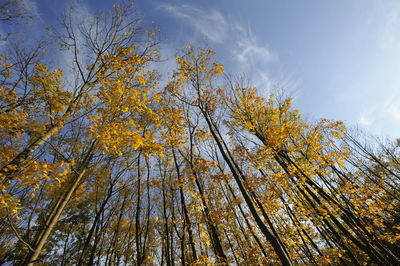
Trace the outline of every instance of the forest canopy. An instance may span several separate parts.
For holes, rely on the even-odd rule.
[[[400,146],[397,140],[382,140],[348,129],[343,122],[329,119],[304,119],[301,111],[292,106],[293,99],[279,89],[264,93],[267,88],[256,88],[235,75],[227,75],[222,64],[216,61],[212,48],[192,44],[179,49],[175,58],[175,67],[172,73],[164,73],[158,69],[163,56],[160,46],[161,38],[157,29],[143,25],[133,3],[127,2],[88,18],[79,17],[79,5],[70,5],[60,17],[60,23],[48,28],[48,40],[23,42],[23,37],[14,32],[2,35],[0,67],[0,264],[31,265],[342,265],[400,265]],[[0,3],[0,22],[11,26],[22,21],[35,19],[22,0],[7,0]],[[54,62],[51,57],[54,50],[64,54],[69,60]]]

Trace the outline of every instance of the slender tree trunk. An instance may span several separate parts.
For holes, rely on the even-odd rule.
[[[232,174],[251,213],[253,217],[261,231],[270,243],[274,249],[282,264],[286,266],[291,266],[293,265],[287,253],[284,248],[275,236],[269,230],[262,220],[258,213],[256,208],[250,196],[246,190],[241,180],[241,172],[235,164],[227,149],[225,144],[223,143],[223,139],[214,127],[212,122],[207,113],[203,110],[201,110],[206,121],[209,129],[220,151],[222,156],[230,169]]]
[[[136,259],[139,266],[141,263],[142,256],[141,251],[141,232],[140,223],[141,203],[141,155],[140,151],[138,156],[137,163],[137,191],[136,204],[135,225],[135,229],[136,249]]]
[[[184,190],[180,187],[179,189],[181,205],[182,205],[184,216],[185,221],[188,229],[189,243],[190,246],[192,251],[192,255],[195,262],[197,259],[197,255],[196,250],[193,239],[192,225],[189,216],[187,208],[183,191]],[[177,157],[176,156],[174,146],[172,149],[173,159],[174,157],[174,163],[177,175],[177,179],[180,180],[181,176],[180,172],[180,168],[177,161]]]
[[[25,265],[34,265],[40,254],[47,240],[58,221],[65,207],[69,201],[73,193],[78,186],[80,182],[86,171],[86,169],[82,169],[78,175],[70,188],[68,192],[62,200],[60,205],[44,230],[43,234],[35,241],[34,250],[29,253],[25,261]]]
[[[81,181],[86,171],[87,166],[91,158],[92,154],[96,141],[94,141],[88,151],[78,170],[72,174],[72,182],[69,186],[56,205],[57,207],[53,209],[52,213],[45,225],[45,227],[38,235],[34,242],[33,249],[27,256],[24,263],[26,265],[33,265],[37,260],[46,242],[52,231],[56,225],[72,195],[77,188]]]
[[[81,254],[79,258],[78,264],[80,265],[82,262],[85,252],[89,247],[92,237],[98,222],[100,218],[100,216],[103,212],[105,208],[106,205],[111,197],[112,193],[112,185],[111,185],[105,199],[103,201],[100,207],[99,211],[97,211],[96,215],[90,230],[87,237],[86,238],[84,245],[82,248]]]
[[[264,256],[264,257],[268,257],[268,256],[263,245],[262,245],[261,241],[257,235],[255,233],[241,205],[242,204],[237,204],[239,208],[241,214],[244,219],[247,226],[251,233],[251,234],[259,247]],[[236,195],[235,195],[233,190],[229,184],[227,184],[228,187],[231,194],[236,201]],[[247,239],[247,236],[245,232],[243,232],[244,235]],[[236,213],[235,214],[236,216]]]

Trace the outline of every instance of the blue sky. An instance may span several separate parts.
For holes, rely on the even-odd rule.
[[[144,24],[150,24],[153,20],[160,29],[164,40],[162,46],[163,53],[171,57],[177,49],[187,44],[207,44],[217,52],[218,60],[224,64],[227,73],[247,75],[258,88],[265,92],[272,87],[283,87],[295,98],[295,105],[307,117],[314,119],[323,117],[345,121],[349,125],[357,125],[374,134],[396,138],[400,136],[400,0],[341,0],[329,1],[307,0],[300,1],[276,0],[211,0],[183,1],[137,0],[138,11],[144,16]],[[40,17],[40,25],[53,24],[68,1],[40,0],[29,0],[36,5],[36,11]],[[83,2],[86,7],[85,12],[95,12],[96,9],[110,7],[114,1],[106,0],[88,0]],[[165,72],[173,65],[172,60],[163,64]]]

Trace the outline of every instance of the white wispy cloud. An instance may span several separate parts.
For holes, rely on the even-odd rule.
[[[193,30],[202,36],[206,36],[209,40],[217,44],[223,44],[223,51],[216,52],[228,61],[229,67],[225,70],[238,74],[242,74],[248,78],[253,86],[261,88],[269,88],[274,85],[284,83],[289,84],[287,80],[283,82],[281,77],[279,81],[274,80],[270,72],[271,64],[277,61],[278,55],[272,51],[253,34],[250,26],[245,26],[247,23],[242,23],[235,18],[234,20],[215,9],[210,10],[187,4],[180,5],[168,4],[162,4],[159,9],[189,24]],[[191,34],[191,42],[194,34]],[[195,37],[195,40],[200,39]]]
[[[241,25],[236,25],[234,29],[237,37],[236,43],[236,47],[233,52],[236,59],[241,63],[250,64],[256,61],[260,61],[266,63],[272,60],[273,56],[271,52],[264,46],[259,44],[257,39],[249,28],[246,28]]]
[[[394,96],[387,100],[384,106],[384,111],[389,119],[393,121],[394,122],[400,122],[400,96],[398,95],[394,95]]]
[[[243,73],[250,78],[253,86],[258,88],[260,93],[264,96],[267,96],[271,92],[282,90],[290,97],[298,97],[299,95],[298,87],[301,82],[297,75],[292,71],[282,65],[279,58],[279,54],[274,50],[269,48],[267,43],[261,41],[253,32],[249,26],[246,27],[241,24],[237,23],[233,30],[235,38],[233,43],[235,44],[231,50],[232,56],[236,64],[236,72]]]
[[[363,126],[368,127],[372,124],[372,123],[370,119],[369,117],[368,119],[368,116],[364,114],[362,114],[359,118],[357,122],[359,122],[357,123]]]
[[[170,5],[165,4],[158,7],[164,10],[169,13],[175,17],[186,21],[187,22],[198,31],[205,36],[210,40],[217,43],[220,43],[225,40],[227,29],[227,23],[225,18],[219,11],[213,10],[209,11],[205,11],[190,5],[185,4],[181,5]]]
[[[158,7],[177,18],[188,22],[193,28],[212,41],[217,43],[226,42],[231,50],[235,59],[241,64],[250,64],[256,61],[269,62],[273,57],[272,53],[264,46],[260,44],[255,36],[249,27],[245,27],[236,21],[233,22],[228,20],[223,14],[216,10],[203,10],[197,7],[188,4],[178,5],[170,5],[164,4]]]
[[[363,109],[357,120],[357,124],[365,128],[370,132],[374,134],[385,136],[395,137],[399,137],[398,130],[398,126],[400,122],[400,94],[398,93],[392,95],[385,101],[378,102]]]

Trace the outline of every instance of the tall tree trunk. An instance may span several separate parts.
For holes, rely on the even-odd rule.
[[[244,186],[241,179],[242,174],[239,169],[235,163],[226,146],[222,137],[218,131],[215,127],[208,114],[202,109],[200,109],[207,123],[209,129],[214,139],[223,158],[228,165],[229,168],[249,209],[253,217],[261,231],[270,243],[275,251],[280,260],[283,265],[287,266],[291,266],[293,265],[288,254],[285,249],[281,244],[273,233],[272,234],[262,220],[250,196]]]
[[[186,224],[188,229],[189,243],[190,246],[192,251],[192,255],[195,262],[197,259],[197,255],[196,250],[193,239],[193,234],[191,220],[190,220],[187,208],[183,191],[182,187],[179,188],[179,189],[181,205],[182,205],[184,215],[185,223]],[[174,160],[175,170],[176,168],[177,177],[178,181],[180,180],[181,176],[180,172],[180,168],[178,164],[174,146],[173,148],[172,146],[172,152]]]
[[[47,240],[58,221],[65,207],[69,201],[73,193],[78,186],[80,182],[86,171],[86,169],[82,169],[75,179],[66,195],[62,198],[60,206],[57,209],[54,215],[50,220],[47,225],[40,237],[36,239],[35,244],[32,251],[27,255],[25,262],[26,265],[34,265],[38,258]]]
[[[71,182],[68,187],[58,201],[54,210],[46,222],[45,227],[38,235],[34,241],[33,251],[29,252],[25,260],[24,265],[33,265],[37,260],[47,240],[61,216],[72,195],[77,188],[86,172],[87,166],[92,156],[94,148],[96,141],[94,141],[87,152],[85,157],[77,171],[72,174],[71,178]]]

